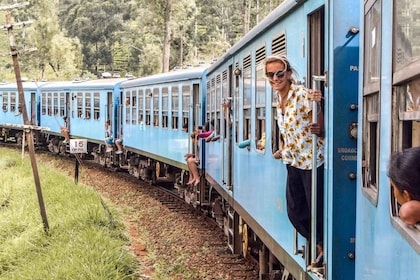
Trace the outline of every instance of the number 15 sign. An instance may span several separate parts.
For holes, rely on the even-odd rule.
[[[87,140],[85,139],[70,139],[70,153],[87,153]]]

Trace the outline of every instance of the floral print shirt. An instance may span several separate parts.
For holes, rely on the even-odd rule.
[[[311,122],[310,114],[312,113],[312,102],[309,98],[307,90],[304,86],[292,83],[287,96],[287,102],[285,106],[285,112],[282,112],[281,105],[281,96],[278,94],[277,108],[278,124],[283,144],[281,154],[283,162],[297,168],[305,170],[312,170],[312,135],[310,132],[309,126]],[[317,151],[317,168],[324,163],[324,138],[318,136]]]

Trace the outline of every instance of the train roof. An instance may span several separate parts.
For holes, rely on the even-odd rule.
[[[24,90],[24,91],[29,90],[36,90],[41,86],[46,84],[49,82],[42,82],[24,81],[26,82],[22,82],[22,86]],[[0,90],[5,91],[9,90],[14,91],[12,90],[17,90],[17,83],[15,82],[4,82],[0,83]]]
[[[293,8],[306,1],[307,0],[285,0],[275,9],[269,14],[257,25],[243,37],[226,52],[215,62],[209,67],[208,72],[211,72],[219,66],[231,58],[231,56],[238,52],[238,51],[246,46],[250,42],[255,42],[255,38],[264,33],[265,30],[269,28],[274,23],[282,19],[284,15],[291,11]]]
[[[121,88],[126,88],[145,85],[160,83],[165,82],[163,83],[168,83],[176,81],[180,81],[194,79],[200,79],[206,74],[207,66],[200,66],[187,69],[173,71],[165,73],[156,74],[151,76],[146,77],[142,77],[126,81],[121,84]]]
[[[76,88],[77,89],[98,89],[96,90],[113,88],[118,85],[127,80],[127,78],[112,78],[108,79],[97,79],[93,80],[71,81],[63,81],[51,82],[42,86],[41,85],[41,90],[68,90]]]

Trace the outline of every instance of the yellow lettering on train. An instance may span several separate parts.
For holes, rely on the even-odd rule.
[[[353,155],[355,156],[344,155],[342,157],[341,155],[341,160],[344,161],[355,161],[357,160],[357,156]]]
[[[357,148],[349,148],[341,147],[343,148],[338,148],[337,151],[339,153],[357,153]]]

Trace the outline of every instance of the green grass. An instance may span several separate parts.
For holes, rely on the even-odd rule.
[[[48,232],[44,230],[32,169],[28,155],[22,159],[18,151],[6,149],[0,149],[0,280],[27,279],[99,279],[136,279],[136,272],[138,268],[137,258],[128,250],[129,239],[125,228],[115,208],[107,202],[105,209],[98,194],[91,188],[80,184],[76,185],[72,179],[56,170],[50,163],[37,163],[49,228]]]

